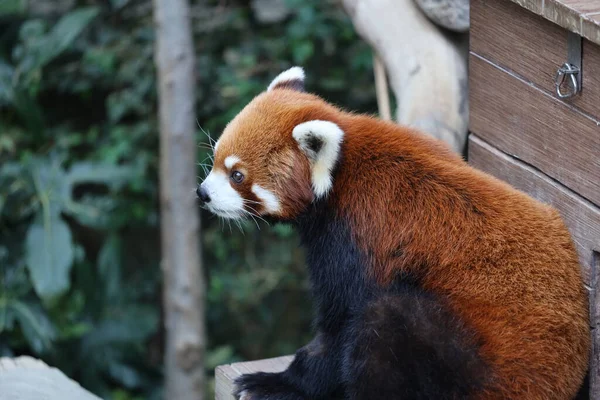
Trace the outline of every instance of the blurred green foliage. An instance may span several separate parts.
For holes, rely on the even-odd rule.
[[[90,390],[108,399],[160,398],[162,366],[161,296],[157,184],[158,152],[152,10],[151,0],[4,0],[0,7],[0,356],[30,354],[56,366]],[[192,1],[192,17],[197,56],[198,86],[197,95],[198,143],[208,143],[204,130],[216,137],[227,122],[281,70],[298,63],[308,70],[307,88],[348,109],[371,112],[375,110],[370,50],[354,33],[350,22],[336,2],[319,0],[287,0],[283,15],[268,23],[259,18],[261,1]],[[289,226],[268,226],[246,221],[243,230],[203,213],[204,266],[207,282],[207,323],[209,347],[206,360],[207,375],[221,363],[288,354],[309,340],[311,308],[302,254],[295,234]],[[208,160],[206,146],[198,146],[198,161]]]

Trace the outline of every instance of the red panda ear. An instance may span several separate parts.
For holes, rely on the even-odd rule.
[[[333,186],[332,172],[338,160],[344,135],[344,133],[338,125],[330,121],[316,120],[312,120],[298,125],[293,129],[292,136],[298,143],[301,150],[305,153],[311,164],[311,177],[313,189],[316,198],[325,196]]]
[[[281,73],[272,81],[268,87],[267,92],[276,89],[290,89],[298,91],[303,92],[305,91],[304,87],[304,83],[305,77],[304,71],[301,67],[295,66]]]

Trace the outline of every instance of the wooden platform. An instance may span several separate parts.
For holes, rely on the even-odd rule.
[[[236,400],[232,394],[233,389],[233,383],[236,378],[244,374],[256,372],[280,372],[286,369],[293,359],[293,356],[281,357],[256,361],[235,363],[220,366],[216,368],[215,375],[216,379],[215,390],[215,400]]]

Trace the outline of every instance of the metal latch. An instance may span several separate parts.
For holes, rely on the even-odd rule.
[[[569,98],[574,96],[581,92],[582,86],[582,60],[581,56],[582,52],[582,37],[569,31],[567,39],[567,61],[561,66],[558,69],[555,76],[555,83],[556,93],[559,98]],[[566,91],[563,92],[563,86],[567,86]]]

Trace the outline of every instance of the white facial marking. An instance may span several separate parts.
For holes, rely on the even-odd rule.
[[[222,217],[235,219],[243,217],[244,205],[243,199],[240,195],[231,185],[227,175],[224,172],[212,170],[202,184],[208,193],[210,201],[204,204],[208,210]]]
[[[219,144],[219,140],[217,140],[214,145],[213,150],[213,154],[216,154],[217,149]]]
[[[224,165],[229,169],[233,168],[233,167],[236,163],[240,162],[240,158],[234,155],[230,156],[228,156],[224,161]]]
[[[281,83],[290,81],[294,81],[298,80],[303,82],[305,78],[304,70],[301,67],[295,66],[279,74],[270,84],[267,89],[267,91],[271,91],[274,87]]]
[[[256,184],[253,184],[251,189],[254,194],[261,200],[265,209],[271,213],[276,213],[280,211],[280,204],[279,200],[276,195],[272,192]]]
[[[332,178],[332,171],[339,156],[340,149],[344,134],[340,127],[331,121],[313,120],[298,125],[294,128],[292,133],[294,138],[299,144],[300,148],[306,153],[311,162],[312,178],[312,184],[315,197],[318,198],[326,195],[333,185]],[[315,150],[315,143],[319,144]]]

